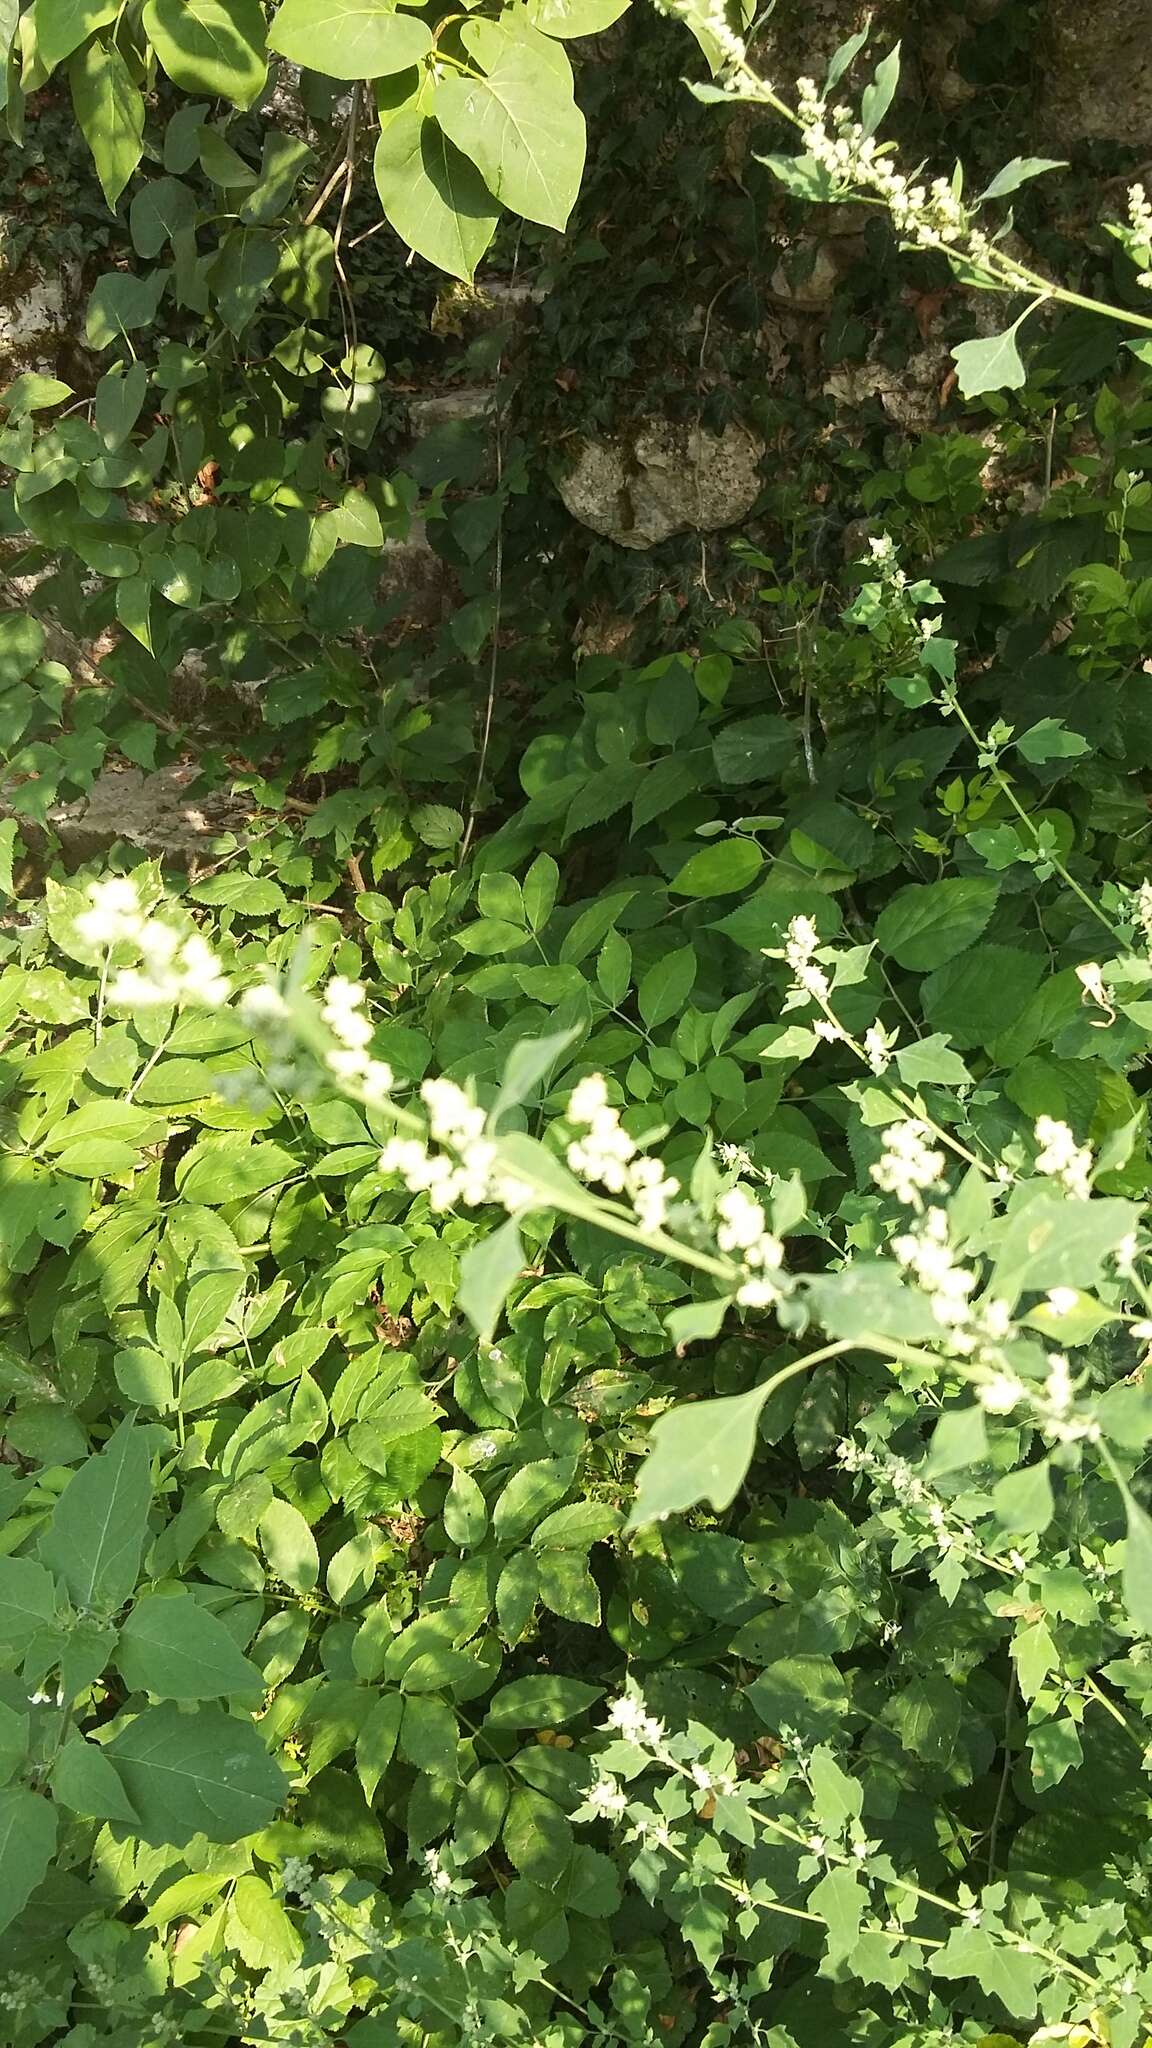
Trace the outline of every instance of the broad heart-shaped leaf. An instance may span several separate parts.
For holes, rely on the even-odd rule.
[[[21,1786],[10,1786],[0,1791],[0,1931],[7,1927],[23,1909],[30,1895],[46,1874],[55,1851],[57,1826],[55,1810],[48,1800]]]
[[[162,1594],[147,1594],[135,1604],[121,1631],[113,1660],[129,1688],[173,1700],[215,1699],[231,1693],[261,1691],[264,1682],[260,1671],[240,1652],[226,1626],[186,1591],[169,1597]]]
[[[386,0],[284,0],[268,33],[268,48],[304,67],[341,80],[366,79],[396,74],[418,63],[432,49],[433,37],[426,24],[413,15],[400,13]]]
[[[462,42],[486,75],[478,78],[449,74],[438,80],[432,109],[449,138],[474,163],[495,199],[529,219],[562,231],[566,224],[580,186],[585,154],[585,121],[573,98],[570,68],[560,47],[525,27],[515,32],[499,22],[472,20],[461,30]]]
[[[57,1500],[48,1528],[40,1543],[40,1557],[63,1581],[74,1604],[81,1610],[111,1615],[129,1597],[137,1580],[151,1499],[150,1455],[147,1435],[127,1421],[121,1424],[104,1450],[81,1465]]]
[[[1044,1293],[1055,1287],[1092,1288],[1098,1282],[1104,1259],[1138,1226],[1138,1205],[1117,1197],[1086,1199],[1042,1191],[992,1227],[996,1261],[990,1291],[1013,1306],[1023,1293]]]
[[[167,76],[185,92],[223,98],[242,108],[250,105],[262,90],[266,75],[264,16],[258,0],[147,0],[143,15],[143,27]]]
[[[631,0],[527,0],[525,12],[532,25],[547,35],[562,40],[601,33],[621,17]]]
[[[648,1453],[639,1471],[636,1500],[627,1527],[636,1528],[670,1513],[680,1512],[706,1498],[718,1511],[727,1508],[740,1488],[755,1451],[759,1417],[772,1382],[741,1395],[681,1405],[659,1418],[652,1428]]]
[[[76,117],[93,156],[100,183],[109,206],[112,210],[140,161],[143,145],[144,99],[117,47],[95,39],[76,52],[69,66],[69,78]]]
[[[451,276],[470,281],[495,232],[500,210],[475,166],[445,134],[438,122],[411,106],[398,108],[383,128],[374,155],[374,179],[386,219],[409,247]]]
[[[36,55],[45,72],[50,72],[84,43],[95,30],[113,20],[118,12],[117,0],[37,0],[35,12]]]
[[[998,884],[987,877],[948,878],[926,885],[913,884],[899,890],[881,913],[875,927],[877,943],[903,967],[922,972],[934,970],[975,943],[991,918],[999,893]]]
[[[1010,328],[995,336],[970,340],[960,344],[952,350],[961,392],[966,399],[989,391],[1020,388],[1026,381],[1026,371],[1016,343],[1019,320]]]
[[[174,1705],[148,1707],[106,1746],[141,1821],[141,1833],[154,1845],[184,1846],[198,1832],[215,1842],[233,1842],[268,1825],[283,1802],[288,1783],[250,1720],[234,1718],[213,1705],[187,1715]]]

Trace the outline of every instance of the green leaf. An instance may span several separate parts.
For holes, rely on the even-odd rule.
[[[637,993],[637,1004],[643,1022],[651,1030],[668,1021],[681,1011],[695,983],[698,969],[698,956],[694,946],[687,945],[660,956],[641,978]]]
[[[487,1510],[482,1491],[470,1473],[458,1466],[453,1469],[450,1488],[443,1510],[444,1527],[450,1541],[460,1549],[469,1549],[482,1541],[487,1529]]]
[[[742,837],[710,844],[690,857],[680,869],[669,885],[672,894],[700,898],[712,898],[739,892],[754,882],[764,863],[763,853],[754,841]]]
[[[770,1383],[737,1396],[685,1404],[658,1418],[651,1431],[648,1452],[639,1473],[636,1498],[627,1527],[636,1528],[707,1499],[718,1511],[728,1508],[742,1484],[756,1448],[759,1418],[770,1389]]]
[[[57,1830],[56,1815],[48,1800],[20,1786],[10,1786],[0,1791],[0,1931],[7,1927],[22,1911],[30,1896],[47,1873],[55,1851]]]
[[[73,387],[56,378],[33,372],[24,372],[5,388],[0,404],[7,412],[10,425],[14,425],[36,411],[50,408],[73,396]],[[18,619],[12,614],[5,621],[6,627],[16,626],[26,632],[36,630],[36,622]],[[38,659],[43,647],[43,631],[41,627],[38,651],[34,659]]]
[[[1045,1460],[1010,1473],[998,1480],[992,1490],[992,1504],[995,1515],[1002,1528],[1014,1535],[1041,1533],[1049,1526],[1055,1509],[1048,1464]]]
[[[928,885],[912,884],[898,891],[878,917],[875,930],[878,945],[906,968],[923,973],[935,969],[973,945],[987,926],[999,896],[998,884],[985,877],[944,879]]]
[[[864,90],[861,101],[861,124],[866,136],[874,136],[892,102],[900,76],[900,44],[897,43],[887,57],[876,66],[872,82]]]
[[[103,1451],[85,1462],[70,1480],[57,1501],[39,1551],[44,1562],[62,1578],[72,1600],[81,1611],[111,1614],[125,1602],[137,1582],[151,1499],[150,1456],[147,1433],[134,1428],[130,1420],[121,1424]]]
[[[269,49],[308,69],[342,80],[369,79],[399,73],[419,63],[432,47],[432,33],[425,23],[411,14],[399,13],[389,0],[283,0],[267,36]]]
[[[145,1840],[182,1848],[199,1832],[212,1842],[233,1842],[268,1826],[283,1801],[288,1784],[250,1720],[234,1718],[215,1706],[203,1706],[192,1716],[173,1704],[149,1707],[124,1728],[107,1747],[139,1816]]]
[[[127,438],[136,422],[145,398],[149,381],[149,371],[146,363],[136,362],[129,365],[116,365],[100,379],[95,392],[95,425],[107,451],[115,452]]]
[[[382,1693],[374,1702],[365,1717],[356,1741],[356,1767],[366,1802],[372,1804],[379,1783],[395,1751],[404,1710],[404,1701],[398,1693]]]
[[[533,1460],[512,1475],[495,1503],[492,1513],[492,1529],[497,1542],[505,1547],[515,1544],[527,1535],[548,1510],[558,1504],[569,1490],[575,1475],[575,1459]]]
[[[129,334],[153,323],[171,274],[167,268],[160,268],[143,277],[120,271],[106,272],[99,277],[90,296],[86,312],[85,337],[92,348],[102,350],[125,338]]]
[[[580,186],[585,154],[585,120],[574,102],[570,70],[559,48],[526,27],[516,32],[502,23],[472,19],[461,30],[462,41],[485,75],[479,78],[445,72],[436,83],[432,110],[450,140],[474,163],[493,198],[532,221],[563,230]]]
[[[214,1699],[231,1693],[261,1691],[264,1682],[260,1671],[242,1655],[225,1625],[187,1592],[169,1596],[159,1593],[145,1595],[134,1606],[121,1630],[114,1660],[129,1688],[173,1700]]]
[[[1025,182],[1049,171],[1066,167],[1066,160],[1054,160],[1036,157],[1014,157],[1005,165],[978,197],[977,206],[987,200],[1002,197],[1016,190]]]
[[[1135,1204],[1119,1198],[1097,1198],[1090,1201],[1040,1191],[997,1225],[995,1239],[996,1262],[991,1283],[992,1292],[1012,1305],[1025,1293],[1043,1293],[1055,1287],[1092,1288],[1099,1279],[1104,1259],[1137,1227],[1139,1212]]]
[[[457,1808],[455,1826],[452,1839],[455,1852],[462,1862],[466,1863],[483,1854],[493,1845],[500,1833],[510,1797],[510,1772],[500,1764],[485,1764],[473,1774],[464,1790]]]
[[[932,1084],[960,1087],[971,1085],[972,1076],[964,1062],[951,1047],[947,1038],[936,1032],[896,1051],[894,1061],[902,1081],[911,1088]]]
[[[1076,758],[1090,751],[1089,743],[1080,733],[1069,730],[1058,718],[1045,718],[1027,730],[1015,743],[1018,752],[1032,764],[1042,764],[1051,760]]]
[[[830,1967],[844,1963],[854,1949],[859,1938],[863,1915],[870,1902],[868,1890],[851,1867],[841,1865],[828,1871],[808,1895],[807,1909],[820,1915],[827,1922],[827,1956]]]
[[[51,1573],[32,1559],[4,1557],[0,1559],[0,1644],[20,1657],[33,1639],[52,1625],[56,1606],[56,1587]]]
[[[376,146],[373,164],[375,184],[386,219],[407,245],[437,267],[464,281],[470,281],[494,234],[500,210],[474,164],[453,143],[434,119],[414,106],[404,106],[388,117]]]
[[[1127,1520],[1123,1575],[1123,1597],[1125,1610],[1135,1630],[1143,1637],[1152,1636],[1152,1519],[1136,1501],[1127,1486],[1120,1482]]]
[[[967,400],[989,391],[1020,388],[1026,381],[1026,371],[1016,343],[1016,336],[1020,323],[1019,319],[1008,329],[993,337],[973,339],[960,344],[952,350],[961,392]]]
[[[83,43],[96,30],[114,19],[118,10],[116,0],[35,0],[36,56],[45,73],[49,73]]]
[[[509,1217],[498,1229],[471,1246],[461,1259],[458,1306],[477,1332],[481,1342],[489,1342],[511,1288],[524,1269],[524,1249],[519,1227],[515,1217]]]
[[[315,1539],[307,1522],[298,1509],[285,1500],[275,1498],[260,1518],[260,1537],[271,1570],[297,1593],[309,1593],[315,1588],[319,1575],[319,1557]]]
[[[532,25],[547,35],[560,39],[572,38],[602,33],[623,15],[629,4],[629,0],[527,0],[526,15]]]
[[[487,1711],[486,1724],[487,1728],[546,1728],[558,1726],[586,1712],[603,1697],[604,1688],[590,1685],[578,1680],[540,1673],[517,1680],[503,1687],[493,1696]]]
[[[134,1829],[138,1818],[129,1800],[117,1771],[100,1746],[77,1735],[69,1739],[56,1757],[51,1774],[52,1790],[56,1800],[80,1816],[123,1823]]]
[[[114,212],[118,199],[138,165],[143,151],[144,99],[116,45],[93,40],[78,51],[69,65],[69,80],[77,120],[92,153],[100,183],[109,206]]]
[[[184,92],[225,99],[242,109],[252,104],[264,87],[267,69],[264,53],[265,23],[259,0],[147,0],[143,14],[144,29],[167,76]]]
[[[1040,955],[997,943],[986,943],[947,962],[928,976],[920,992],[925,1016],[933,1028],[950,1037],[961,1050],[983,1046],[1017,1021],[1045,973],[1045,962]]]

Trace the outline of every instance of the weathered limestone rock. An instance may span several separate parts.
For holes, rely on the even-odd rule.
[[[1041,66],[1041,130],[1049,141],[1065,147],[1087,140],[1106,140],[1143,148],[1152,145],[1152,0],[1098,0],[1091,7],[1082,0],[1050,0],[1044,12]]]
[[[11,270],[0,260],[0,387],[29,370],[67,378],[78,345],[84,310],[84,297],[79,266],[66,262],[53,271],[44,270],[31,258]]]
[[[738,522],[748,514],[762,487],[760,465],[766,448],[747,427],[732,421],[718,434],[661,420],[650,420],[631,437],[586,442],[572,469],[556,480],[560,496],[573,517],[621,546],[646,550],[680,531],[715,531]]]
[[[199,773],[195,764],[176,764],[149,774],[131,765],[103,769],[86,799],[54,805],[47,814],[45,825],[67,860],[78,862],[94,857],[120,840],[150,855],[187,865],[198,857],[209,858],[214,840],[226,833],[244,836],[255,814],[250,801],[219,791],[190,796],[187,789]],[[38,829],[21,820],[21,836],[31,844],[38,840]],[[10,808],[0,805],[0,814],[12,815]]]

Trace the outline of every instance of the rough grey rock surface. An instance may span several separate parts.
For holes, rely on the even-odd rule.
[[[557,489],[571,516],[620,545],[641,551],[684,531],[716,531],[745,518],[763,487],[760,468],[765,444],[745,426],[732,421],[718,434],[661,420],[644,423],[632,437],[586,442],[571,469],[557,479]]]
[[[176,764],[149,774],[133,766],[104,768],[87,798],[51,807],[44,822],[48,832],[59,844],[66,860],[78,862],[100,855],[119,840],[145,853],[186,865],[197,858],[209,859],[214,841],[226,833],[244,837],[254,814],[251,803],[220,791],[193,795],[187,793],[198,772],[195,764]],[[32,845],[40,835],[36,827],[21,819],[21,836]],[[13,815],[9,807],[0,805],[0,814]]]
[[[1042,124],[1051,141],[1066,147],[1085,141],[1106,140],[1141,148],[1152,146],[1152,0],[1061,0],[1050,0],[1045,12],[1043,45],[1040,51]]]

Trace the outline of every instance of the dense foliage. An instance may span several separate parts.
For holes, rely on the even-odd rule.
[[[1063,292],[983,235],[961,192],[891,178],[898,234],[968,282],[1079,309],[1029,357],[1004,335],[958,345],[964,414],[937,435],[867,446],[832,422],[765,495],[777,538],[737,540],[725,589],[658,609],[665,646],[643,662],[566,645],[549,509],[517,420],[434,428],[399,472],[385,462],[387,364],[361,331],[343,260],[372,96],[376,180],[387,219],[413,250],[468,277],[507,205],[543,231],[568,218],[584,148],[564,38],[610,25],[615,0],[461,16],[287,0],[267,28],[256,0],[42,1],[10,20],[9,128],[61,64],[114,221],[115,262],[93,281],[75,382],[27,371],[3,394],[4,544],[26,599],[0,617],[0,1020],[0,2038],[12,2046],[170,2043],[650,2045],[1142,2044],[1152,2023],[1146,1772],[1152,1653],[1150,1153],[1142,1091],[1152,1012],[1147,629],[1152,607],[1149,373],[1096,294]],[[195,805],[229,793],[231,829],[201,833],[190,863],[59,852],[60,806],[125,765],[184,773]],[[897,79],[883,58],[855,123],[801,87],[802,157],[766,161],[796,200],[877,196],[873,138]],[[377,596],[381,550],[419,514],[457,575],[459,603],[419,634]],[[690,23],[721,84],[697,90],[789,119],[715,9]],[[268,52],[315,70],[298,88],[312,140],[259,117]],[[830,490],[852,541],[832,574],[813,541]],[[1138,191],[1113,238],[1143,267],[1152,220]],[[351,82],[327,166],[314,149],[338,79]],[[1044,166],[1028,159],[983,195],[993,204]],[[1127,270],[1118,315],[1148,325]]]

